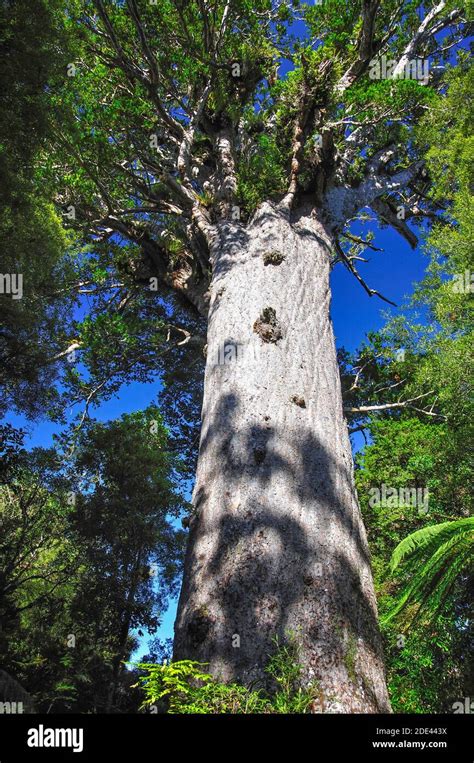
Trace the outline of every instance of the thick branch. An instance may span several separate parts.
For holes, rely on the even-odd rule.
[[[212,86],[213,81],[213,77],[211,76],[200,96],[188,127],[185,132],[180,146],[177,164],[178,171],[183,179],[189,184],[191,180],[190,173],[190,159],[196,131],[203,115]]]
[[[230,129],[226,128],[218,132],[215,141],[215,149],[218,161],[216,198],[220,208],[221,215],[225,216],[229,214],[231,204],[237,189],[237,183],[235,163],[233,151],[233,137]]]
[[[444,18],[432,25],[432,23],[446,7],[446,1],[442,0],[429,11],[421,23],[418,29],[406,47],[393,72],[392,76],[394,79],[402,75],[406,67],[424,42],[435,34],[448,26],[461,15],[461,11],[458,9],[451,12]]]
[[[380,197],[372,201],[370,205],[373,210],[383,222],[391,225],[409,244],[414,250],[418,243],[418,238],[408,226],[406,222],[398,217],[397,212],[388,201],[384,201]]]
[[[363,0],[362,7],[362,26],[359,38],[358,51],[358,57],[344,74],[337,85],[337,90],[341,92],[345,90],[355,82],[367,68],[374,53],[374,47],[373,43],[374,39],[375,23],[377,11],[380,4],[380,0]]]
[[[305,60],[303,60],[303,83],[299,107],[298,117],[294,126],[291,164],[290,173],[290,180],[287,192],[280,204],[281,209],[290,209],[294,202],[298,188],[298,177],[300,173],[307,134],[307,129],[310,117],[315,111],[314,97],[309,79]],[[320,66],[319,75],[323,79],[332,67],[332,62],[328,60]]]
[[[335,186],[327,193],[325,206],[325,210],[334,230],[338,231],[361,209],[366,206],[371,206],[374,200],[386,194],[402,189],[406,189],[419,173],[423,165],[421,161],[417,162],[403,170],[391,175],[382,171],[382,167],[393,155],[393,149],[390,147],[382,152],[378,152],[372,159],[368,167],[368,176],[355,188],[344,186]]]
[[[46,363],[52,363],[57,361],[73,352],[81,347],[82,343],[75,341],[69,345],[66,349],[58,353],[47,360]]]

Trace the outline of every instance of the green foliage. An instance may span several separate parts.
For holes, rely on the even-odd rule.
[[[369,427],[372,441],[357,458],[356,480],[369,537],[386,649],[389,684],[392,706],[398,712],[430,712],[451,711],[452,702],[462,696],[471,696],[473,690],[472,645],[472,602],[468,592],[472,581],[472,459],[466,444],[472,441],[473,404],[472,389],[472,304],[469,281],[472,264],[472,138],[470,134],[472,71],[461,52],[458,67],[448,70],[446,91],[434,99],[416,129],[416,138],[425,155],[434,182],[431,194],[446,210],[433,224],[425,248],[430,260],[425,278],[416,286],[413,298],[407,304],[403,315],[390,320],[380,335],[372,336],[360,359],[368,364],[359,378],[361,388],[349,392],[356,403],[373,390],[396,383],[392,393],[388,389],[387,402],[427,393],[425,408],[435,416],[411,409],[383,412],[372,415]],[[380,507],[368,505],[369,487],[383,483],[395,487],[423,487],[429,491],[429,513],[424,516],[408,506]],[[397,349],[404,348],[403,358],[397,358]],[[396,576],[390,572],[391,559]],[[464,288],[452,288],[461,282]],[[344,382],[349,391],[352,382]]]
[[[427,251],[431,259],[426,278],[419,284],[415,293],[414,304],[428,306],[432,319],[447,337],[453,338],[457,335],[472,332],[473,320],[473,303],[471,297],[471,276],[474,265],[472,243],[474,232],[472,216],[474,172],[473,152],[473,138],[470,126],[474,118],[471,94],[473,84],[474,70],[463,54],[459,54],[459,66],[448,70],[446,94],[437,98],[436,107],[430,110],[419,124],[416,135],[418,143],[425,147],[427,164],[434,181],[431,195],[445,209],[444,213],[435,223],[427,241]]]
[[[287,640],[283,645],[275,638],[275,652],[270,658],[266,670],[274,681],[278,688],[270,697],[270,712],[283,713],[305,713],[310,711],[316,697],[318,689],[316,680],[311,686],[302,687],[301,682],[303,672],[300,657],[300,648],[297,634],[289,633]]]
[[[433,106],[417,126],[416,135],[418,141],[426,149],[426,160],[434,181],[432,195],[439,201],[453,198],[453,193],[466,189],[471,189],[474,177],[474,139],[471,128],[474,118],[474,108],[471,95],[474,84],[474,70],[465,51],[459,53],[457,66],[448,68],[446,79],[447,91],[434,99]]]
[[[249,214],[264,200],[284,192],[286,175],[284,165],[284,157],[282,152],[278,147],[274,137],[266,135],[259,135],[256,140],[256,146],[248,156],[242,158],[238,168],[238,199]]]
[[[187,714],[230,714],[269,713],[296,714],[309,712],[317,694],[317,684],[304,688],[301,685],[302,668],[299,662],[299,651],[297,638],[291,633],[286,643],[280,646],[275,640],[276,651],[270,658],[266,668],[267,672],[275,684],[276,690],[271,693],[261,690],[251,689],[234,683],[226,684],[221,683],[204,671],[205,665],[194,661],[186,660],[161,664],[141,663],[137,665],[138,670],[146,672],[138,679],[146,698],[143,708],[164,701],[163,709],[170,713]]]
[[[472,608],[469,595],[469,566],[469,542],[454,542],[445,548],[446,554],[434,556],[435,549],[421,544],[410,563],[404,564],[401,555],[411,544],[413,537],[431,539],[433,531],[426,528],[448,525],[472,525],[472,520],[466,517],[471,502],[469,456],[466,452],[465,428],[452,427],[444,423],[394,416],[387,415],[370,425],[372,441],[357,458],[356,478],[359,496],[368,535],[385,644],[390,694],[393,710],[400,712],[422,712],[449,711],[457,697],[470,695],[472,677],[467,656],[472,646]],[[418,507],[398,504],[391,506],[369,505],[370,489],[383,483],[394,488],[421,487],[429,491],[428,514],[419,513]],[[398,545],[394,561],[400,558],[395,579],[390,570],[390,560]],[[448,650],[441,646],[449,642]],[[442,587],[436,589],[438,580]]]
[[[241,686],[221,684],[214,680],[211,675],[202,671],[205,666],[193,661],[184,660],[161,665],[141,663],[137,666],[140,671],[146,671],[146,675],[139,679],[146,696],[144,707],[166,700],[167,712],[174,714],[202,714],[223,713],[238,714],[250,712],[264,712],[267,706],[259,692],[250,691]]]
[[[396,604],[385,617],[386,622],[398,615],[411,604],[418,604],[417,615],[423,614],[425,623],[436,616],[460,575],[468,571],[474,558],[474,516],[466,519],[462,519],[422,528],[401,541],[392,554],[390,566],[392,574],[401,563],[410,564],[412,575],[408,587],[398,595]]]
[[[402,554],[411,547],[413,538],[436,541],[439,527],[473,526],[468,516],[471,503],[469,455],[465,448],[467,420],[461,426],[427,420],[399,417],[392,413],[373,421],[370,426],[372,441],[357,458],[356,478],[359,497],[368,534],[385,644],[390,694],[393,710],[400,712],[423,712],[448,711],[458,696],[470,696],[472,676],[467,656],[472,647],[472,608],[469,595],[470,574],[468,560],[472,552],[472,528],[470,543],[467,534],[445,547],[446,554],[435,554],[436,548],[422,545],[413,548],[413,560],[404,564]],[[396,503],[392,506],[369,505],[370,488],[383,484],[396,488],[421,488],[429,490],[428,514],[419,513],[418,507]],[[390,571],[390,562],[397,546],[394,562],[399,560],[395,578]],[[449,650],[441,647],[449,642]]]
[[[22,440],[10,428],[3,428],[5,461],[0,489],[0,613],[0,663],[31,692],[39,709],[87,712],[137,710],[137,693],[130,688],[136,676],[122,666],[137,644],[134,632],[141,627],[155,633],[169,597],[176,594],[185,534],[174,526],[185,506],[177,491],[180,464],[168,449],[168,434],[158,408],[152,407],[105,424],[89,421],[63,435],[56,449],[27,451],[21,448]]]
[[[466,532],[471,533],[474,528],[474,518],[469,518],[425,527],[410,535],[401,542],[393,552],[390,564],[390,569],[392,574],[401,563],[410,559],[412,563],[419,561],[419,556],[431,553],[439,548],[452,539],[453,536],[462,535]]]
[[[64,285],[74,281],[75,271],[73,260],[65,254],[74,251],[74,239],[64,228],[57,210],[53,204],[54,188],[43,176],[42,165],[52,129],[52,116],[49,90],[63,85],[66,63],[71,58],[70,40],[65,28],[64,9],[62,0],[39,0],[32,13],[31,4],[25,0],[14,3],[2,3],[0,9],[0,40],[2,48],[2,65],[0,73],[0,251],[2,273],[19,274],[23,280],[23,295],[19,300],[2,293],[0,297],[0,321],[2,325],[0,340],[2,407],[8,405],[38,415],[45,407],[54,408],[59,396],[52,385],[58,371],[49,360],[63,347],[64,333],[75,298]]]
[[[384,636],[385,652],[389,673],[389,683],[390,697],[394,712],[405,713],[452,712],[452,702],[463,696],[469,696],[470,686],[469,668],[466,664],[466,656],[472,644],[469,628],[455,615],[440,616],[432,623],[410,628],[402,634],[392,624],[382,625],[382,631]]]

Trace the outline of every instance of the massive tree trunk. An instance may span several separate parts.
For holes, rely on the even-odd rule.
[[[323,223],[302,213],[294,219],[267,202],[261,206],[248,226],[222,222],[212,254],[213,273],[200,450],[191,527],[175,633],[175,659],[190,658],[209,663],[211,673],[225,681],[266,682],[265,665],[275,649],[274,637],[282,643],[292,630],[300,641],[304,683],[318,682],[320,698],[314,709],[326,712],[383,712],[389,709],[368,548],[354,486],[351,449],[343,411],[333,332],[329,315],[331,239]]]

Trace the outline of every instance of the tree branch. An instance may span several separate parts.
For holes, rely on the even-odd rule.
[[[375,198],[370,204],[371,207],[381,220],[392,226],[409,244],[414,250],[418,243],[418,238],[408,226],[404,220],[398,217],[396,209],[394,210],[392,206],[388,200],[385,201],[380,198]]]
[[[73,352],[81,347],[83,343],[75,341],[69,345],[66,349],[58,353],[52,357],[47,360],[46,363],[52,363],[57,361]]]
[[[368,359],[362,366],[353,368],[357,371],[355,375],[354,380],[350,388],[346,390],[343,394],[344,396],[357,389],[359,389],[359,384],[358,386],[359,379],[364,370],[376,359],[379,357],[383,357],[381,353],[377,353],[372,357],[368,358]]]
[[[128,58],[119,41],[116,35],[111,21],[104,6],[103,0],[93,0],[111,43],[119,59],[113,63],[118,64],[122,69],[131,83],[136,79],[144,85],[159,115],[165,124],[169,127],[173,134],[181,138],[184,134],[184,129],[182,125],[170,115],[157,95],[155,83],[151,80]]]
[[[412,403],[413,403],[434,393],[434,389],[430,391],[405,401],[399,401],[392,403],[345,408],[343,409],[345,413],[355,414],[366,413],[383,410],[388,410],[396,408],[405,408],[409,407],[413,408]],[[436,416],[439,414],[434,414],[430,411],[424,411],[426,410],[415,408],[419,411],[428,415],[432,415]]]
[[[351,64],[337,84],[336,89],[340,92],[342,92],[352,85],[364,72],[367,68],[374,53],[373,45],[376,16],[380,4],[380,0],[363,0],[362,5],[362,26],[358,43],[358,58]]]
[[[345,232],[340,235],[355,243],[360,244],[367,248],[369,248],[373,251],[380,252],[384,251],[383,249],[375,246],[369,241],[365,240],[347,232]]]
[[[383,167],[393,157],[394,149],[390,146],[376,154],[368,164],[368,176],[355,188],[344,186],[335,186],[326,194],[325,211],[327,216],[331,222],[334,231],[340,231],[347,221],[351,218],[361,209],[366,206],[371,206],[375,199],[387,193],[391,193],[400,189],[406,189],[416,177],[423,166],[423,162],[419,161],[404,169],[392,175],[381,171]]]
[[[395,303],[384,296],[378,291],[369,287],[360,275],[350,259],[343,250],[338,240],[336,238],[335,245],[338,253],[351,273],[359,282],[370,297],[377,296],[384,301],[393,306],[397,306]]]
[[[405,48],[392,74],[394,79],[402,75],[409,62],[417,52],[419,48],[425,41],[457,19],[461,14],[461,10],[457,9],[452,11],[444,18],[440,20],[432,26],[430,26],[434,19],[442,13],[447,4],[445,0],[442,0],[429,11],[421,23],[418,29]]]
[[[147,38],[141,21],[137,5],[135,0],[127,0],[127,4],[140,40],[141,46],[145,57],[150,67],[151,83],[155,85],[158,83],[159,73],[156,60],[148,44]]]

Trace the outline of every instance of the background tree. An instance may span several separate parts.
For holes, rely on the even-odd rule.
[[[28,690],[31,699],[25,704],[25,710],[32,709],[33,701],[41,703],[53,687],[46,681],[42,684],[37,677],[49,657],[47,643],[57,639],[58,624],[61,620],[64,604],[77,577],[76,572],[80,557],[80,551],[71,534],[70,525],[72,506],[68,500],[67,481],[60,470],[60,461],[55,451],[37,448],[29,452],[23,448],[24,433],[9,426],[2,426],[2,471],[0,493],[0,524],[1,528],[0,555],[0,657],[2,666],[10,677],[12,695],[4,698],[9,701],[23,701],[23,696],[18,695],[15,680]],[[48,669],[56,674],[53,685],[58,684],[62,669],[59,658],[51,661]],[[40,632],[47,635],[47,640],[38,639]]]
[[[170,596],[175,595],[182,554],[183,533],[172,524],[184,508],[175,488],[179,465],[170,455],[166,445],[167,433],[156,407],[106,424],[89,422],[80,432],[74,452],[64,463],[64,452],[39,450],[18,452],[15,470],[2,489],[0,558],[1,654],[2,665],[29,690],[38,708],[47,711],[112,712],[138,710],[139,696],[130,688],[137,678],[124,667],[138,643],[136,633],[142,628],[154,633]]]
[[[73,468],[80,477],[75,519],[79,535],[85,543],[86,572],[83,576],[71,608],[79,632],[77,638],[85,636],[90,645],[97,642],[108,655],[107,668],[110,673],[102,683],[102,699],[98,707],[108,712],[115,708],[124,660],[129,659],[134,642],[132,632],[145,627],[152,634],[156,629],[169,596],[176,595],[177,577],[180,567],[183,536],[170,522],[182,513],[183,501],[176,492],[172,474],[173,464],[166,449],[166,433],[158,408],[149,408],[146,412],[124,416],[118,421],[102,425],[88,426],[81,431]]]
[[[459,68],[448,71],[448,88],[418,126],[418,139],[424,143],[430,173],[436,180],[430,193],[444,211],[430,231],[425,248],[430,257],[427,274],[404,309],[404,315],[392,321],[359,352],[352,374],[346,361],[343,365],[343,384],[352,407],[356,408],[365,395],[374,402],[377,389],[382,391],[384,405],[349,414],[354,429],[369,427],[372,442],[358,458],[357,485],[369,537],[385,640],[390,692],[394,710],[401,712],[450,712],[459,698],[473,695],[472,636],[472,561],[469,544],[472,503],[471,490],[472,456],[467,444],[472,441],[472,311],[471,282],[472,257],[471,236],[472,180],[471,137],[467,121],[472,118],[469,94],[473,73],[461,56]],[[397,488],[422,488],[429,492],[428,512],[403,502],[379,508],[369,504],[370,488],[384,484]],[[389,563],[394,549],[413,549],[413,563],[401,565],[397,577],[392,576]],[[436,528],[466,528],[464,532],[446,548]],[[421,401],[405,404],[420,392],[426,395]],[[432,575],[426,574],[441,556],[440,563]],[[418,544],[418,539],[433,540],[433,546]],[[434,556],[439,541],[439,554]]]
[[[33,13],[27,0],[0,3],[0,44],[2,52],[2,65],[0,74],[0,253],[2,284],[0,296],[0,345],[2,397],[2,413],[14,407],[37,416],[56,405],[56,415],[61,409],[58,403],[59,394],[53,383],[60,369],[51,361],[63,348],[76,295],[69,287],[76,282],[74,237],[62,225],[60,210],[54,204],[55,190],[43,169],[53,161],[47,147],[52,133],[51,90],[60,88],[66,78],[67,62],[71,60],[73,43],[66,29],[63,3],[59,0],[39,0]],[[20,294],[12,295],[10,284],[3,279],[22,278]]]

